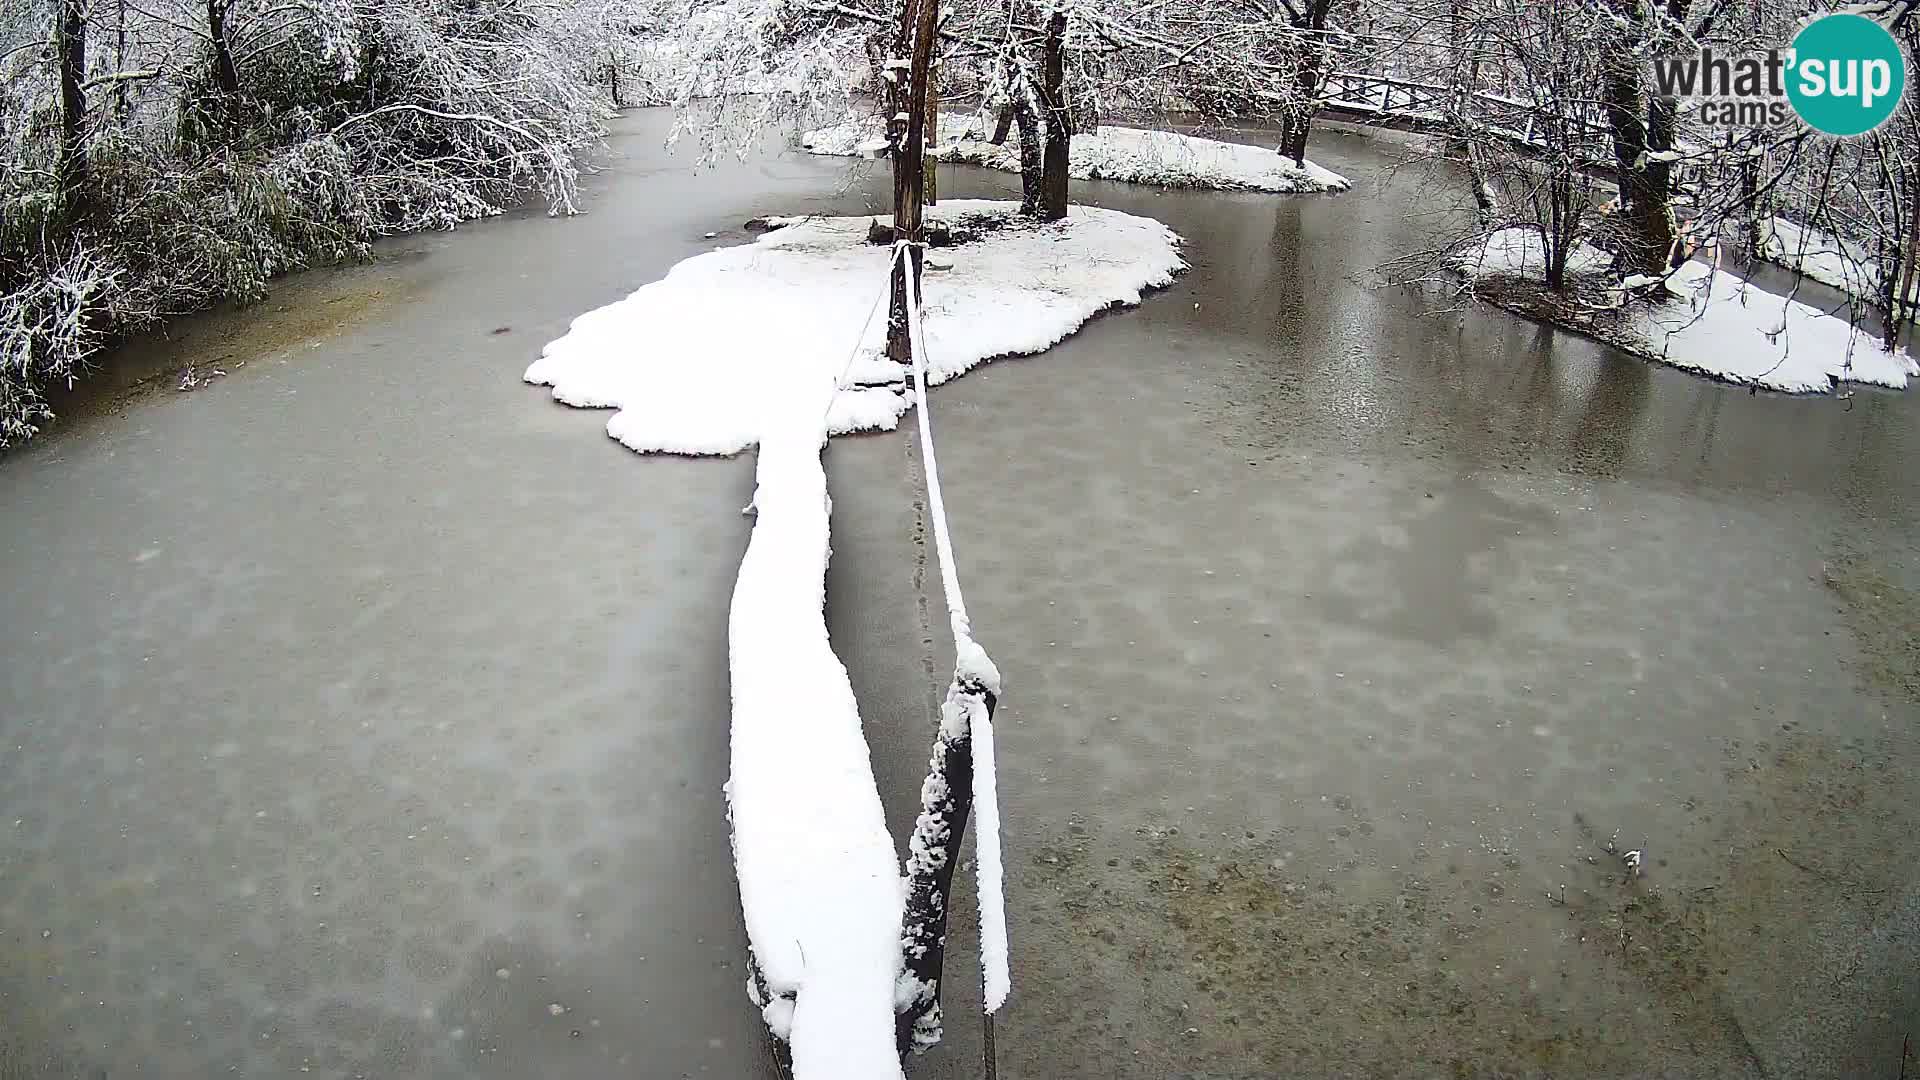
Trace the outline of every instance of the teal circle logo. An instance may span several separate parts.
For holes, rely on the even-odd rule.
[[[1855,14],[1830,14],[1814,20],[1802,28],[1793,41],[1794,57],[1787,88],[1792,108],[1809,127],[1826,134],[1844,137],[1868,133],[1883,124],[1902,103],[1906,87],[1907,67],[1901,45],[1886,28],[1871,19]]]

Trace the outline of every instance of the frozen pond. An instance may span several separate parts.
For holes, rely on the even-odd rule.
[[[1140,309],[1102,318],[1042,358],[993,364],[937,392],[943,472],[976,629],[1007,675],[999,725],[1015,991],[997,1033],[1004,1077],[1529,1076],[1898,1076],[1901,1035],[1920,1028],[1920,880],[1910,859],[1919,795],[1920,406],[1909,396],[1793,401],[1702,383],[1489,309],[1430,319],[1414,297],[1360,279],[1421,229],[1406,186],[1378,188],[1393,148],[1329,132],[1313,157],[1359,182],[1339,198],[1172,194],[1087,182],[1076,199],[1161,218],[1188,238],[1193,271]],[[886,185],[835,160],[780,155],[699,174],[658,150],[664,116],[629,115],[578,220],[525,215],[389,245],[375,265],[289,281],[263,309],[191,321],[120,368],[226,370],[203,389],[105,393],[0,468],[0,1076],[739,1077],[765,1073],[759,1021],[748,1005],[720,785],[727,766],[726,601],[746,535],[750,461],[639,460],[517,376],[566,324],[770,212],[857,211]],[[904,839],[947,666],[937,590],[916,523],[917,462],[906,433],[838,440],[826,456],[836,504],[828,618],[861,700],[894,834]],[[966,941],[956,945],[949,1041],[915,1075],[978,1075]],[[943,195],[1004,195],[1015,177],[948,171]],[[1637,882],[1604,844],[1648,850]]]

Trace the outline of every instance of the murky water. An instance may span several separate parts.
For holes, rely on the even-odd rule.
[[[1187,236],[1194,270],[1141,309],[1105,317],[1042,358],[991,365],[940,391],[942,461],[975,622],[1009,679],[1001,723],[1016,993],[997,1031],[1003,1076],[1896,1076],[1901,1033],[1920,1026],[1910,834],[1916,822],[1916,403],[1905,397],[1790,401],[1698,382],[1488,309],[1434,319],[1415,297],[1362,279],[1422,229],[1410,189],[1365,183],[1338,199],[1181,195],[1086,183],[1077,198],[1161,217]],[[663,117],[629,116],[582,219],[514,218],[391,245],[377,265],[288,282],[265,310],[193,321],[119,370],[161,373],[143,389],[102,396],[0,469],[0,1075],[743,1076],[765,1069],[757,1019],[747,1006],[720,786],[726,767],[725,603],[746,533],[747,461],[637,460],[601,435],[602,416],[557,407],[516,377],[573,315],[617,297],[764,212],[856,209],[881,180],[845,181],[845,163],[779,156],[699,174],[657,150]],[[918,527],[917,461],[902,434],[836,441],[830,621],[861,698],[895,835],[905,836],[945,657]],[[918,1075],[978,1074],[961,945],[950,1039]],[[1392,152],[1329,133],[1315,157],[1364,181]],[[1010,176],[951,174],[952,197],[1007,192]],[[1639,880],[1605,847],[1647,849]]]

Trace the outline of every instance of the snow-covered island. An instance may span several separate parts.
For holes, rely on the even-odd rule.
[[[607,426],[610,435],[638,452],[733,454],[761,442],[761,434],[815,408],[826,433],[892,429],[910,404],[904,368],[883,356],[888,246],[869,242],[869,228],[887,216],[768,218],[773,228],[750,244],[725,247],[686,260],[624,299],[582,315],[524,373],[528,382],[553,386],[554,397],[571,405],[617,409]],[[947,199],[926,211],[929,228],[952,243],[929,250],[924,285],[930,375],[936,386],[992,358],[1042,352],[1106,307],[1139,304],[1144,290],[1167,285],[1184,265],[1177,235],[1156,220],[1077,204],[1063,222],[1043,223],[1019,216],[1016,203]]]
[[[1301,165],[1271,149],[1160,130],[1104,125],[1096,131],[1074,134],[1068,172],[1075,179],[1109,180],[1166,187],[1278,193],[1340,192],[1351,188],[1349,179],[1309,161]],[[940,144],[928,151],[936,159],[1018,173],[1021,167],[1015,138],[998,145],[990,141],[982,115],[944,112],[939,120]],[[876,117],[859,117],[803,133],[800,145],[811,153],[832,156],[870,156],[886,145],[883,122]]]
[[[1790,393],[1828,393],[1841,383],[1869,384],[1904,389],[1920,372],[1911,354],[1887,351],[1866,327],[1851,324],[1844,309],[1832,312],[1758,288],[1730,269],[1690,260],[1661,280],[1649,277],[1614,281],[1610,252],[1578,242],[1568,254],[1566,272],[1570,288],[1564,296],[1544,292],[1546,257],[1539,231],[1517,227],[1496,231],[1478,246],[1455,258],[1482,298],[1580,331],[1639,357],[1728,382]]]

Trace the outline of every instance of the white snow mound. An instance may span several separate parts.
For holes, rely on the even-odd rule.
[[[1072,136],[1069,171],[1074,178],[1111,180],[1168,187],[1280,193],[1334,192],[1349,190],[1351,181],[1308,160],[1303,167],[1271,149],[1164,131],[1105,125],[1096,131]],[[978,115],[943,114],[940,119],[940,144],[932,154],[942,161],[970,164],[1018,173],[1017,135],[1000,145],[989,143]],[[831,156],[868,156],[885,144],[883,120],[862,116],[803,134],[802,146],[812,153]]]
[[[893,429],[908,405],[904,367],[884,358],[886,268],[892,249],[865,242],[872,216],[792,219],[750,244],[719,249],[686,260],[624,299],[577,317],[567,335],[549,344],[523,376],[530,383],[550,385],[556,398],[573,406],[617,408],[607,433],[637,451],[729,455],[758,443],[770,425],[814,398],[814,387],[840,385],[821,415],[830,433]],[[1041,353],[1108,306],[1139,304],[1144,290],[1169,284],[1183,266],[1177,234],[1155,220],[1100,208],[1074,206],[1065,222],[1022,222],[969,243],[931,250],[924,278],[925,325],[932,383],[938,385],[993,357]],[[926,210],[930,223],[1015,216],[1016,203],[950,199]]]
[[[1920,367],[1910,355],[1884,350],[1872,332],[1850,325],[1843,309],[1837,314],[1763,290],[1732,271],[1691,260],[1665,280],[1668,299],[1654,306],[1637,299],[1615,300],[1626,305],[1623,324],[1600,336],[1642,357],[1730,382],[1789,393],[1828,392],[1843,381],[1905,389],[1911,378],[1920,378]],[[1503,274],[1544,277],[1544,249],[1537,231],[1515,227],[1494,233],[1482,247],[1459,259],[1462,272],[1482,278]],[[1569,277],[1605,273],[1612,259],[1605,251],[1582,243],[1568,256]],[[1628,287],[1656,279],[1628,279]]]

